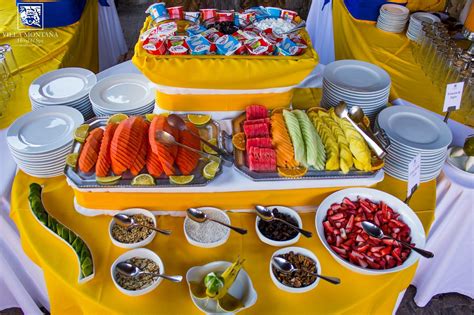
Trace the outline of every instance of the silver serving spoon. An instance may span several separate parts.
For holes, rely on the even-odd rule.
[[[276,218],[271,210],[266,207],[260,205],[256,205],[255,208],[257,212],[257,215],[263,220],[268,222],[276,220],[284,223],[290,227],[294,229],[303,235],[308,238],[312,237],[312,233],[303,229],[300,228],[282,219],[278,218]]]
[[[363,122],[363,119],[365,115],[362,109],[358,106],[352,106],[349,111],[349,115],[352,120],[359,126],[363,126],[364,127],[360,129],[362,129],[367,133],[370,138],[380,146],[385,153],[387,153],[386,149],[382,143],[378,140],[370,129],[371,128],[366,128]]]
[[[338,117],[348,120],[352,125],[361,135],[367,143],[373,150],[377,156],[381,159],[387,154],[375,141],[371,139],[369,135],[358,126],[349,116],[349,112],[345,103],[344,102],[340,102],[334,109],[335,112]]]
[[[204,212],[198,209],[193,208],[189,208],[186,212],[187,213],[187,217],[196,222],[201,223],[202,223],[208,220],[220,224],[229,228],[241,234],[246,234],[248,230],[241,228],[235,227],[222,222],[208,217]]]
[[[299,270],[303,270],[302,271],[320,278],[329,282],[333,284],[340,284],[340,281],[341,282],[339,278],[320,275],[307,270],[302,268],[301,269],[297,269],[293,264],[284,258],[282,257],[281,257],[276,256],[272,257],[272,264],[275,268],[284,273],[293,273]]]
[[[394,240],[398,242],[404,246],[418,253],[424,257],[426,258],[430,258],[434,257],[434,253],[418,248],[414,247],[407,243],[384,234],[382,230],[376,225],[368,221],[362,221],[362,226],[365,232],[370,236],[381,239],[385,238]]]
[[[176,140],[173,135],[165,131],[160,130],[162,131],[157,131],[155,135],[155,140],[156,140],[161,143],[169,145],[176,145],[182,147],[199,154],[205,158],[212,161],[219,163],[222,162],[220,158],[214,155],[201,151],[180,143],[176,141]]]
[[[126,214],[121,213],[117,213],[119,214],[114,215],[114,221],[118,224],[129,229],[133,227],[134,226],[139,226],[154,230],[165,235],[169,235],[173,232],[172,231],[159,229],[151,226],[139,224],[135,221],[133,217]]]
[[[169,276],[169,275],[153,273],[147,272],[142,270],[136,266],[130,263],[125,262],[121,262],[116,265],[116,267],[117,271],[121,274],[125,276],[132,277],[137,277],[143,274],[143,275],[150,274],[148,275],[153,275],[155,277],[160,277],[173,282],[181,282],[183,278],[181,275]]]
[[[233,156],[222,150],[220,148],[201,137],[200,135],[193,132],[188,128],[184,120],[178,115],[174,114],[170,114],[167,118],[167,121],[169,125],[181,131],[187,131],[193,136],[197,138],[206,145],[216,152],[225,160],[233,163],[235,161],[234,160]]]

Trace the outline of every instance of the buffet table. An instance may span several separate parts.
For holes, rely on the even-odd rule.
[[[164,282],[153,292],[138,298],[125,296],[114,287],[110,274],[111,263],[126,250],[115,247],[111,242],[108,235],[109,216],[84,217],[74,210],[72,191],[63,177],[46,180],[29,177],[20,171],[17,175],[13,186],[11,216],[19,230],[23,248],[30,258],[43,269],[48,291],[52,313],[141,313],[197,313],[185,283],[177,284]],[[399,293],[409,285],[416,270],[415,266],[401,272],[382,276],[365,276],[349,271],[334,261],[315,234],[311,239],[302,239],[295,245],[305,247],[315,252],[321,262],[324,272],[341,277],[342,283],[337,287],[321,282],[317,288],[305,294],[291,295],[281,291],[271,283],[268,270],[270,255],[277,249],[262,243],[255,233],[255,213],[231,213],[230,218],[234,224],[248,229],[249,233],[243,237],[233,233],[225,245],[212,249],[204,249],[191,246],[185,239],[183,232],[183,218],[167,215],[157,217],[158,225],[173,230],[171,237],[159,236],[147,247],[162,257],[168,273],[184,275],[190,267],[218,260],[232,261],[239,255],[246,260],[244,268],[249,273],[258,295],[257,304],[243,314],[264,313],[271,307],[275,314],[300,313],[390,313],[393,309]],[[85,284],[77,284],[77,261],[72,251],[49,233],[35,219],[28,206],[28,186],[32,181],[44,185],[44,205],[52,215],[78,233],[90,246],[95,263],[96,277]],[[428,232],[434,216],[436,183],[432,181],[422,184],[410,203]],[[403,199],[406,190],[406,183],[387,177],[375,187]],[[315,233],[314,212],[317,204],[310,204],[310,212],[301,213],[304,228]],[[196,203],[190,203],[189,206],[202,206],[214,203],[211,196]],[[260,202],[257,196],[253,202]]]

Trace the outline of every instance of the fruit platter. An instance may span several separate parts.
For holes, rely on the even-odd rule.
[[[260,105],[250,105],[244,113],[232,121],[233,134],[232,141],[234,149],[235,167],[243,174],[256,181],[278,180],[313,179],[371,178],[375,176],[383,166],[383,161],[376,157],[360,134],[346,121],[336,116],[333,109],[313,108],[306,110],[275,109],[271,111]],[[367,128],[369,119],[364,119]]]
[[[160,131],[165,131],[173,136],[177,142],[197,150],[202,150],[212,154],[213,150],[202,144],[199,138],[191,134],[199,135],[210,142],[219,144],[220,128],[217,122],[210,119],[196,124],[190,121],[189,116],[184,115],[180,116],[185,122],[187,129],[181,131],[170,126],[165,115],[128,116],[123,114],[117,114],[109,118],[101,117],[90,120],[76,130],[72,151],[67,158],[65,173],[70,184],[77,188],[129,188],[150,189],[154,187],[189,186],[204,186],[215,177],[221,174],[221,165],[217,162],[204,159],[198,154],[186,148],[175,145],[164,144],[155,140],[155,132]]]

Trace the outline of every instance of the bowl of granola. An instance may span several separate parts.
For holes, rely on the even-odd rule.
[[[109,235],[113,244],[118,247],[130,249],[143,247],[149,244],[153,240],[156,235],[155,231],[145,226],[156,227],[156,218],[150,211],[138,208],[133,208],[131,209],[124,210],[119,213],[125,214],[132,217],[135,222],[139,224],[128,228],[117,224],[113,218],[109,225]]]

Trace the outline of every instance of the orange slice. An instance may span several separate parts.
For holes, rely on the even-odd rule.
[[[296,178],[304,176],[307,172],[309,170],[305,167],[290,168],[286,168],[278,167],[278,174],[283,177],[292,178]]]
[[[232,143],[237,150],[244,151],[246,148],[246,144],[245,135],[243,132],[239,132],[234,135],[232,139]]]

